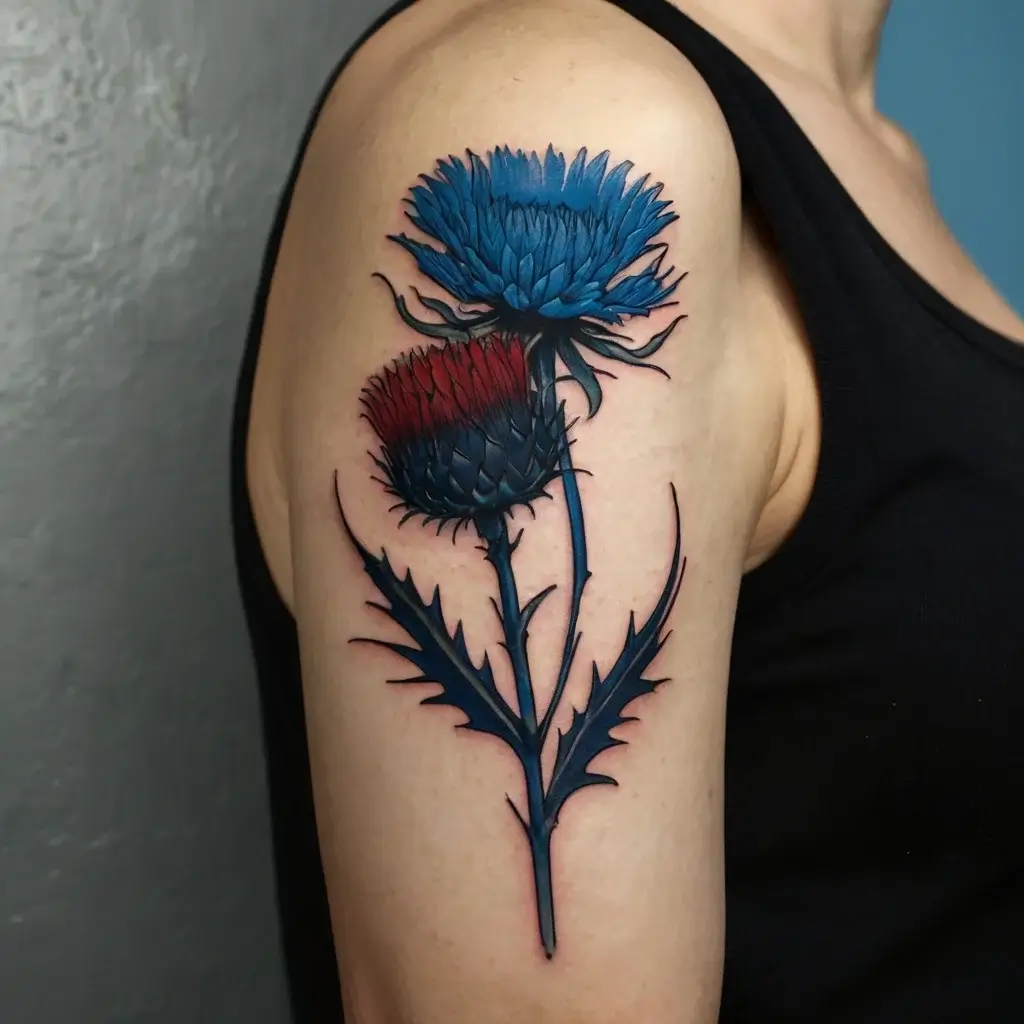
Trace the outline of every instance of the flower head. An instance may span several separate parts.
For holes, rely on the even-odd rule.
[[[585,318],[608,324],[621,324],[624,316],[646,315],[668,302],[678,283],[671,268],[662,269],[665,246],[652,240],[678,216],[667,210],[671,203],[660,199],[662,184],[648,185],[647,175],[627,185],[632,163],[623,161],[609,171],[607,151],[588,161],[586,149],[581,149],[567,170],[565,157],[550,146],[543,157],[503,147],[488,154],[488,164],[469,151],[467,161],[454,157],[439,161],[435,176],[424,175],[410,194],[408,217],[421,232],[441,245],[440,249],[402,234],[390,237],[413,255],[421,271],[462,303],[484,304],[499,313],[564,321]],[[652,257],[645,267],[628,273],[643,257]]]
[[[530,380],[523,343],[515,336],[493,334],[463,342],[452,342],[407,353],[370,380],[361,397],[366,416],[382,443],[381,453],[374,459],[386,478],[381,482],[406,511],[401,522],[418,514],[439,522],[439,530],[449,521],[467,522],[483,515],[504,514],[545,494],[545,486],[558,474],[557,463],[567,443],[561,408],[545,413]]]

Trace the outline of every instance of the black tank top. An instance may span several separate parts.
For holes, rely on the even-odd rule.
[[[1024,463],[1024,348],[961,312],[914,271],[874,229],[768,86],[722,44],[664,0],[618,0],[617,4],[678,48],[706,79],[732,131],[747,197],[768,226],[798,301],[815,359],[822,405],[822,448],[810,504],[795,531],[768,563],[745,576],[740,592],[730,677],[726,762],[727,938],[722,1023],[1007,1024],[1024,1020]],[[296,174],[320,107],[318,103],[285,191],[269,245],[241,373],[235,421],[233,482],[237,556],[263,700],[281,911],[297,1021],[340,1020],[338,984],[311,799],[295,625],[273,589],[246,494],[244,452],[252,382],[269,284]]]

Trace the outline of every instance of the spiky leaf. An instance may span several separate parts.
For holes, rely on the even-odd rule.
[[[549,827],[554,827],[564,802],[574,793],[588,786],[604,784],[618,785],[613,776],[589,771],[589,766],[598,755],[626,741],[612,737],[612,730],[636,718],[625,714],[626,707],[639,697],[653,692],[664,679],[646,679],[644,674],[671,634],[664,633],[664,627],[678,593],[685,567],[682,551],[678,501],[673,487],[672,495],[675,512],[676,538],[671,566],[667,581],[658,601],[647,620],[638,630],[632,612],[622,652],[604,679],[594,664],[589,698],[584,711],[575,710],[568,732],[559,734],[555,763],[545,800],[545,813]]]
[[[386,601],[387,605],[368,603],[388,616],[411,638],[411,645],[370,638],[356,638],[356,642],[368,643],[391,650],[415,666],[421,674],[410,678],[390,680],[394,684],[435,683],[442,687],[440,692],[425,698],[421,703],[454,707],[466,714],[466,721],[458,726],[499,737],[521,757],[523,748],[518,717],[498,691],[487,655],[479,667],[474,665],[466,644],[461,622],[450,632],[445,620],[438,586],[429,602],[423,600],[409,571],[403,578],[396,574],[385,552],[379,558],[371,554],[354,535],[343,512],[339,498],[338,505],[345,531],[362,559],[365,571]]]

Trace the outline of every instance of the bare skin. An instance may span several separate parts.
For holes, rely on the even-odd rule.
[[[724,120],[700,76],[677,50],[602,0],[422,0],[387,25],[355,57],[330,97],[301,177],[277,266],[257,372],[248,456],[253,505],[271,572],[299,622],[319,823],[347,1005],[361,1024],[661,1021],[665,1024],[710,1024],[717,1016],[722,947],[721,773],[731,611],[742,573],[767,560],[798,523],[813,486],[820,440],[814,365],[786,277],[753,211],[741,211],[738,167]],[[514,146],[615,147],[666,182],[687,232],[672,234],[673,261],[696,270],[687,284],[688,344],[666,348],[662,360],[673,382],[631,377],[609,394],[607,410],[579,449],[603,480],[622,480],[621,493],[590,502],[602,564],[589,593],[590,635],[599,643],[619,630],[616,601],[632,588],[642,602],[664,569],[645,544],[616,551],[617,523],[682,480],[691,566],[664,657],[665,674],[679,681],[647,718],[614,801],[584,801],[558,841],[569,940],[554,965],[520,953],[533,933],[522,906],[514,822],[488,796],[518,785],[485,747],[450,744],[450,723],[382,692],[391,667],[345,643],[366,631],[361,567],[338,537],[324,488],[337,468],[357,532],[443,577],[472,637],[484,621],[475,569],[453,548],[436,557],[408,534],[391,533],[378,494],[364,483],[366,442],[355,404],[361,382],[408,346],[386,297],[368,287],[372,271],[404,272],[384,235],[399,228],[399,198],[437,155],[507,141]],[[956,246],[930,200],[923,162],[903,134],[874,111],[872,79],[886,3],[875,0],[737,0],[678,5],[746,60],[780,96],[865,213],[908,263],[967,314],[1024,344],[1024,326]],[[564,537],[541,514],[537,532],[550,546],[523,553],[524,572],[537,576],[564,557]],[[539,617],[530,632],[541,668],[559,643]],[[665,328],[667,314],[652,316],[648,333]],[[649,548],[666,546],[656,523]]]
[[[796,0],[792,2],[759,3],[754,0],[735,0],[727,4],[680,2],[676,4],[720,38],[741,57],[772,87],[875,227],[916,271],[953,303],[986,326],[1024,343],[1024,323],[973,264],[952,236],[930,196],[927,166],[909,137],[875,108],[875,71],[882,27],[891,0]]]

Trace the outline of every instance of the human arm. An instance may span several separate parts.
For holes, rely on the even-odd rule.
[[[372,110],[324,126],[310,154],[289,227],[276,286],[295,345],[283,416],[295,591],[320,830],[348,1004],[370,1024],[403,1021],[699,1022],[715,1019],[722,944],[721,769],[728,654],[736,589],[764,485],[769,417],[735,326],[740,230],[738,182],[724,125],[695,75],[641,66],[594,44],[570,73],[538,40],[528,59],[476,73],[472,92],[442,72],[444,46],[424,66],[411,66]],[[538,154],[546,184],[557,175],[543,164],[549,144],[565,157],[562,194],[582,149],[584,175],[604,149],[612,155],[599,176],[605,183],[620,160],[633,161],[618,198],[649,172],[634,201],[659,182],[668,220],[643,244],[669,246],[652,285],[627,297],[638,311],[609,326],[600,303],[565,317],[569,289],[538,287],[538,303],[469,301],[468,278],[437,268],[415,243],[453,250],[406,219],[399,204],[420,175],[471,167],[498,143]],[[441,444],[438,417],[412,423],[431,443],[409,455],[409,406],[387,368],[408,351],[445,342],[422,331],[458,319],[450,347],[476,332],[486,353],[480,398],[516,404],[518,353],[484,332],[509,328],[523,348],[529,424],[534,433],[532,471],[521,448],[502,478],[523,499],[531,485],[552,495],[515,505],[455,508],[452,469],[455,446]],[[553,866],[547,893],[531,828],[546,824]],[[642,273],[662,250],[651,250],[598,289],[606,296],[622,278]],[[492,262],[492,272],[539,284],[539,248],[532,269]],[[523,431],[506,420],[489,431],[507,456]],[[553,343],[568,321],[591,324],[590,342]],[[449,366],[428,354],[416,366],[458,381],[461,355]],[[448,502],[452,516],[439,538],[419,522]],[[615,344],[642,353],[660,336],[662,345],[628,366]],[[538,795],[532,750],[545,730]],[[445,634],[430,601],[436,584],[443,602]],[[565,401],[567,431],[544,403]],[[616,781],[578,788],[590,771]],[[412,375],[401,392],[426,402]],[[589,376],[577,357],[618,378]],[[546,712],[564,677],[567,685],[552,717]],[[385,681],[419,676],[434,681],[391,686]],[[572,722],[597,690],[590,717]],[[518,625],[533,610],[527,644]],[[433,466],[431,487],[415,475]],[[529,199],[518,185],[504,199]],[[535,609],[530,599],[557,586]],[[465,650],[453,634],[462,621]],[[437,694],[447,703],[419,706]]]

